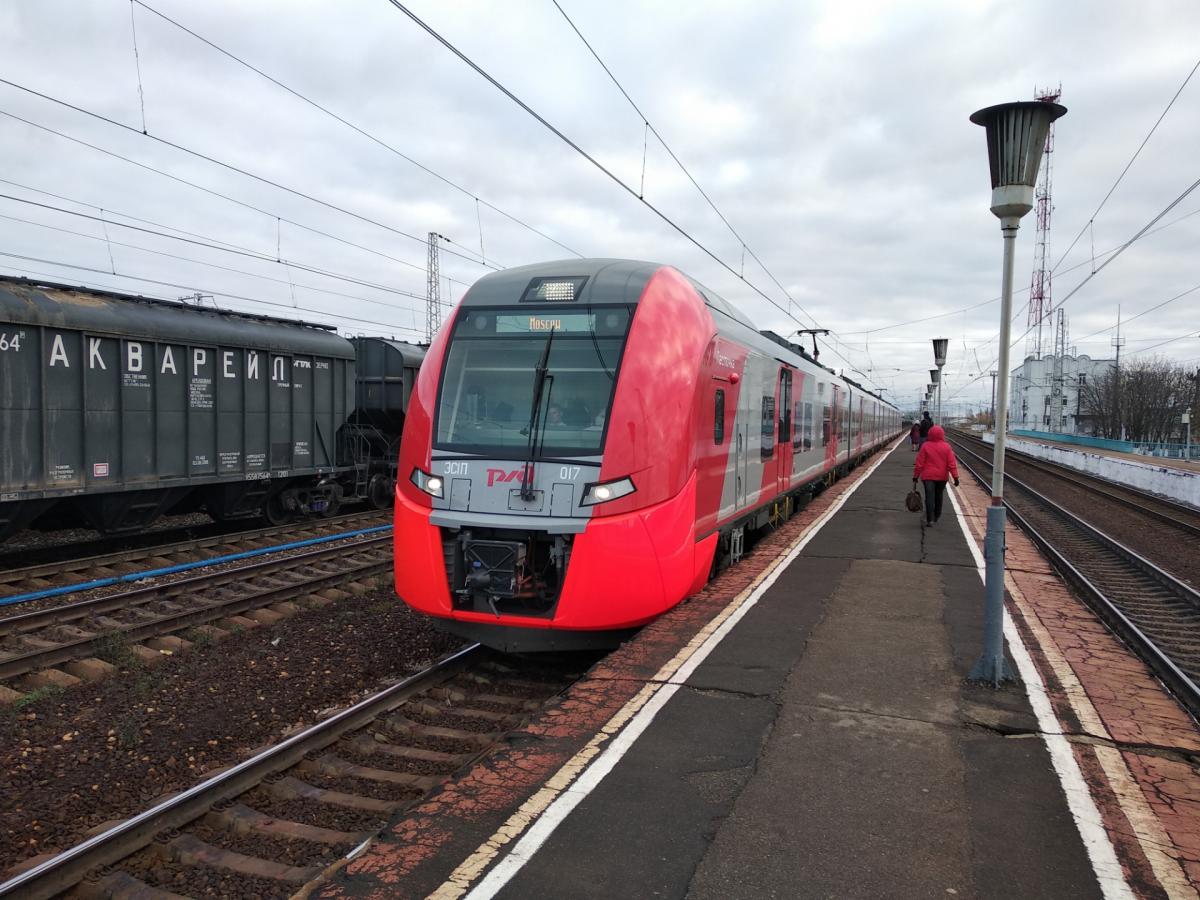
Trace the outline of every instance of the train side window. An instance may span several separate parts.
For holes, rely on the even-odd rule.
[[[808,450],[812,449],[813,443],[813,404],[810,402],[805,402],[803,416],[803,449]]]
[[[822,429],[820,446],[823,447],[827,446],[831,437],[831,408],[827,405],[822,403]]]
[[[774,455],[775,439],[775,398],[771,396],[763,396],[762,401],[761,436],[760,455],[762,459],[770,458]]]
[[[719,389],[715,391],[714,408],[714,445],[722,445],[724,441],[725,417],[725,393],[723,389]]]

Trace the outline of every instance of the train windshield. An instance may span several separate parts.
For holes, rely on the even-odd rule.
[[[541,456],[595,455],[601,452],[619,364],[632,315],[630,307],[539,307],[532,309],[468,308],[458,317],[443,371],[436,428],[437,448],[484,454],[523,452],[530,446],[529,430],[539,366],[546,359],[537,437]]]

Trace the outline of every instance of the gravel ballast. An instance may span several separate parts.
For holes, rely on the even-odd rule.
[[[461,640],[436,631],[428,620],[407,610],[386,584],[358,597],[347,597],[321,609],[304,611],[292,618],[212,642],[199,641],[192,649],[149,668],[130,667],[107,680],[50,693],[26,705],[0,708],[0,769],[4,774],[4,803],[0,813],[0,872],[33,855],[67,848],[95,825],[139,812],[161,795],[192,785],[209,771],[234,763],[261,747],[416,670],[461,645]]]

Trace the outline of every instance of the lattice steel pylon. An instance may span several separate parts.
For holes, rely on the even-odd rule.
[[[1060,431],[1065,410],[1066,399],[1064,365],[1069,341],[1068,334],[1068,322],[1065,310],[1060,307],[1057,311],[1057,321],[1054,335],[1053,367],[1050,397],[1050,431],[1055,432]]]
[[[1027,324],[1031,326],[1030,343],[1026,353],[1040,359],[1043,353],[1043,325],[1049,317],[1052,310],[1052,275],[1047,261],[1052,208],[1051,190],[1052,184],[1052,155],[1054,143],[1054,127],[1053,122],[1047,134],[1039,179],[1035,194],[1036,227],[1035,248],[1035,258],[1029,299]],[[1057,89],[1035,90],[1035,101],[1057,103],[1062,96],[1061,84]]]
[[[425,335],[427,343],[431,342],[441,325],[441,309],[439,247],[440,234],[430,231],[428,237],[426,316],[426,322]]]

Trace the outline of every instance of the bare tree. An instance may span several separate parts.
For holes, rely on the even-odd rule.
[[[1180,439],[1180,417],[1194,403],[1195,387],[1184,368],[1161,358],[1128,362],[1119,372],[1113,369],[1080,387],[1080,409],[1090,417],[1098,434],[1106,438],[1121,439],[1123,426],[1125,439],[1136,441],[1167,441]]]

